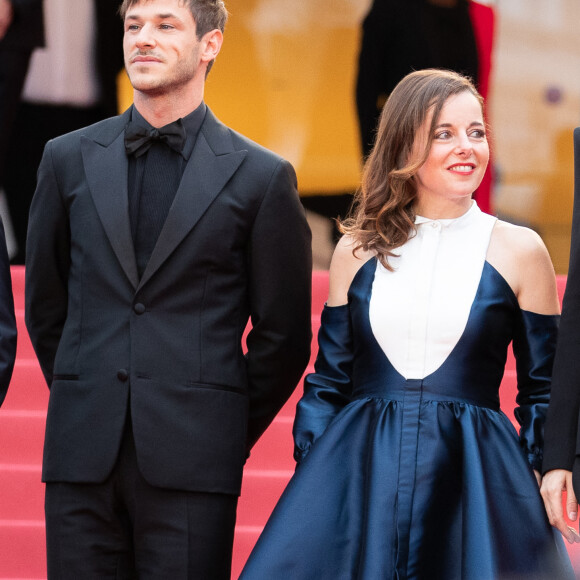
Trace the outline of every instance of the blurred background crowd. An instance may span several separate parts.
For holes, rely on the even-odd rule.
[[[206,87],[206,102],[222,121],[290,160],[297,170],[300,193],[314,233],[314,267],[327,269],[336,235],[332,218],[345,215],[358,186],[362,162],[372,142],[375,120],[392,87],[410,70],[431,67],[451,68],[472,76],[487,101],[487,119],[491,126],[492,165],[476,197],[481,208],[510,221],[532,227],[543,236],[558,274],[567,272],[573,196],[572,128],[580,124],[580,49],[577,38],[580,5],[574,0],[317,0],[226,0],[230,16],[226,42]],[[122,24],[116,13],[119,0],[0,0],[0,207],[7,229],[9,249],[14,264],[24,264],[26,223],[42,149],[48,139],[124,110],[131,102],[131,90],[122,70]],[[2,9],[12,9],[7,31],[2,33]],[[8,107],[8,92],[18,92],[19,102]]]

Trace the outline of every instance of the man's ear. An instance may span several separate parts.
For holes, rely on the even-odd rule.
[[[223,42],[223,34],[219,29],[215,29],[208,32],[202,37],[201,44],[200,61],[209,63],[214,60],[219,53]]]

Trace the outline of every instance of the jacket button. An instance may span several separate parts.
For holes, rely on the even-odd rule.
[[[138,303],[134,305],[134,310],[136,314],[140,315],[146,312],[146,308],[142,303]]]
[[[121,369],[117,372],[117,376],[120,381],[125,382],[128,380],[129,376],[129,374],[127,370],[125,369]]]

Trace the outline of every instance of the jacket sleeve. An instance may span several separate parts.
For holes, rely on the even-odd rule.
[[[281,160],[273,173],[254,222],[248,254],[248,268],[250,279],[250,311],[252,328],[247,337],[247,365],[250,403],[247,447],[249,451],[270,423],[296,387],[309,360],[311,341],[311,293],[312,265],[311,234],[298,195],[294,170],[288,162]]]
[[[544,454],[542,469],[544,473],[553,469],[561,469],[572,470],[576,454],[576,443],[578,432],[578,421],[580,406],[580,294],[577,280],[569,277],[563,303],[562,317],[559,332],[551,385],[551,398],[546,420]],[[571,259],[570,275],[573,271],[572,259],[579,261],[580,255]]]
[[[39,167],[37,185],[31,206],[28,227],[25,284],[25,320],[28,331],[47,384],[51,386],[54,362],[66,318],[68,302],[68,274],[70,263],[70,236],[67,210],[61,197],[53,164],[52,149],[52,142],[48,142]]]
[[[552,370],[560,315],[543,315],[522,310],[513,342],[513,347],[516,363],[518,390],[516,401],[515,417],[520,425],[520,441],[532,468],[541,471],[544,445],[544,426],[550,397]]]
[[[576,455],[576,443],[579,432],[578,425],[580,406],[580,127],[574,130],[575,176],[574,204],[569,268],[562,308],[562,315],[553,370],[551,399],[546,421],[543,472],[554,469],[563,469],[572,470]]]
[[[14,308],[10,268],[5,239],[4,227],[0,219],[0,406],[4,400],[11,379],[15,361],[17,341],[17,331]]]
[[[331,307],[325,306],[321,318],[321,326],[318,337],[319,349],[314,373],[307,376],[304,383],[304,393],[298,404],[293,429],[295,447],[294,458],[298,464],[305,458],[312,446],[343,407],[349,402],[352,389],[351,373],[353,357],[349,305]]]

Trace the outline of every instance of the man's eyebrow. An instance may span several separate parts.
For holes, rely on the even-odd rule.
[[[168,12],[170,13],[160,13],[155,15],[156,20],[157,19],[165,19],[174,18],[179,20],[179,18],[176,14],[172,13]],[[125,20],[141,20],[142,18],[138,13],[135,13],[131,14],[127,14]]]

